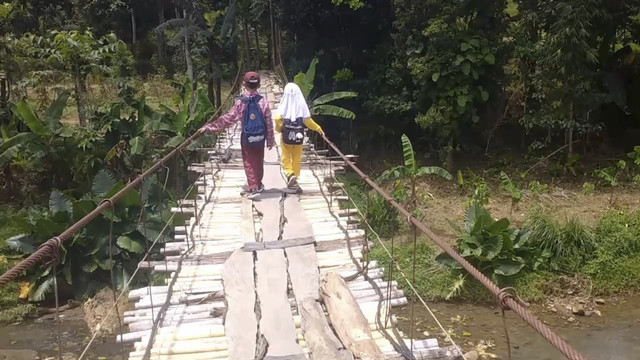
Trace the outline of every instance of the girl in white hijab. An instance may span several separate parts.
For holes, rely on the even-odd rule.
[[[299,87],[294,83],[288,83],[285,87],[283,96],[280,104],[275,114],[276,131],[282,133],[282,139],[281,143],[282,153],[282,166],[285,170],[288,188],[297,188],[297,179],[300,175],[300,167],[305,127],[324,135],[323,131],[319,125],[312,120],[310,112],[303,94]]]

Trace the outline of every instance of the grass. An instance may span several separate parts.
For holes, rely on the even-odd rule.
[[[557,214],[535,207],[519,222],[531,231],[530,239],[537,247],[549,250],[551,257],[548,264],[537,271],[527,268],[512,278],[509,285],[514,287],[524,301],[540,301],[546,298],[551,285],[564,275],[583,277],[587,276],[593,282],[593,295],[609,295],[640,292],[640,211],[632,212],[608,211],[590,221],[592,228],[579,220],[576,214],[563,221],[558,219]],[[436,264],[435,257],[441,251],[427,240],[421,237],[416,250],[416,289],[423,297],[431,301],[446,300],[462,300],[481,303],[494,301],[493,297],[485,288],[469,275],[464,276]],[[394,244],[394,258],[407,276],[411,277],[413,254],[413,243],[405,237],[398,235],[397,216],[392,214],[370,216],[371,225],[381,232],[384,238],[396,233],[396,240]],[[358,205],[363,205],[365,189],[356,177],[343,176],[342,180]],[[378,244],[373,248],[371,257],[385,267],[385,273],[388,278],[389,256]],[[395,269],[393,277],[407,296],[411,296],[411,290]],[[376,212],[386,212],[382,206]],[[390,241],[386,240],[385,245],[390,248]]]
[[[592,231],[588,227],[584,225],[576,218],[572,218],[563,223],[553,218],[546,212],[537,207],[529,216],[524,226],[530,231],[530,238],[537,243],[540,248],[547,250],[551,253],[552,265],[562,270],[576,272],[581,268],[588,259],[592,258],[596,247],[596,242]]]
[[[594,258],[584,266],[583,272],[593,280],[595,293],[601,295],[609,295],[623,293],[634,293],[640,291],[640,211],[634,212],[610,212],[600,220],[596,229],[597,247]]]

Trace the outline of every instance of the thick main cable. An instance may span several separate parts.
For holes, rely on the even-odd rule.
[[[494,283],[454,250],[452,246],[446,241],[440,238],[425,225],[414,217],[387,193],[376,184],[361,170],[342,153],[335,144],[325,137],[322,137],[325,141],[344,161],[351,168],[368,184],[404,216],[408,218],[410,224],[414,225],[444,251],[460,264],[465,270],[475,278],[492,293],[494,294],[503,308],[512,310],[530,325],[566,357],[571,360],[587,360],[587,358],[581,354],[553,331],[539,320],[529,311],[522,306],[510,293],[504,292]]]

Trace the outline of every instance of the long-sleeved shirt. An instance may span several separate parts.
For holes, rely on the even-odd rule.
[[[321,127],[310,117],[304,119],[304,126],[311,130],[319,133],[322,134],[324,133]],[[277,115],[274,119],[276,126],[276,131],[278,132],[282,132],[283,122],[283,118],[279,115]]]
[[[215,121],[210,120],[207,124],[203,126],[203,129],[208,132],[219,132],[222,130],[230,127],[239,121],[243,119],[245,109],[245,105],[239,98],[228,112]],[[275,141],[272,116],[267,100],[263,97],[259,102],[259,105],[262,110],[266,129],[266,142],[268,147],[271,147],[275,145]],[[252,91],[243,93],[243,97],[252,97],[257,95],[257,92]]]

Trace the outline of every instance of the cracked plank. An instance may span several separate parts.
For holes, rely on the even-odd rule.
[[[247,252],[275,249],[283,249],[291,247],[296,247],[305,245],[314,244],[315,242],[314,237],[306,237],[302,238],[290,239],[278,241],[257,242],[251,243],[245,243],[241,250],[245,251],[249,251]]]
[[[256,337],[258,330],[258,323],[255,312],[256,293],[255,293],[254,270],[253,254],[241,251],[235,251],[225,263],[222,276],[225,292],[227,307],[224,325],[228,345],[229,359],[255,359]]]
[[[297,336],[290,305],[287,294],[287,265],[283,250],[276,249],[257,252],[256,268],[257,284],[257,290],[261,309],[260,330],[269,344],[267,358],[271,356],[292,356],[303,355],[302,349],[296,342]]]

